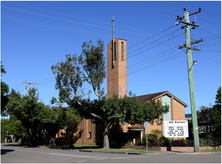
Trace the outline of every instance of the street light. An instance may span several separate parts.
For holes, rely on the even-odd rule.
[[[197,64],[197,61],[193,61],[193,63],[190,68],[189,71],[192,69],[193,65]]]

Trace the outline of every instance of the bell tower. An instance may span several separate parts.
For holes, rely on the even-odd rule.
[[[114,94],[118,95],[118,97],[122,97],[125,95],[127,95],[127,41],[123,39],[115,38],[108,44],[107,49],[107,98],[111,98],[113,95]]]

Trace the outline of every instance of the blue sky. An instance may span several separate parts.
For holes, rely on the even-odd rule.
[[[194,80],[196,103],[197,108],[203,105],[207,106],[214,103],[217,90],[221,84],[221,1],[108,1],[64,1],[1,1],[1,60],[7,73],[2,77],[2,81],[6,82],[9,86],[23,94],[24,88],[23,82],[39,83],[34,87],[38,88],[40,101],[48,105],[52,97],[58,97],[58,91],[55,90],[55,78],[51,70],[51,66],[65,59],[65,54],[75,54],[80,55],[82,42],[92,40],[94,44],[99,39],[103,40],[105,48],[104,55],[107,56],[107,51],[106,47],[112,39],[112,24],[111,22],[113,15],[115,19],[115,37],[122,38],[127,40],[127,66],[128,92],[130,90],[138,96],[157,92],[168,91],[187,104],[189,106],[185,109],[185,113],[191,113],[190,104],[188,78],[187,60],[185,49],[178,49],[178,46],[185,43],[185,30],[180,28],[185,24],[175,25],[177,16],[183,17],[184,13],[183,8],[186,8],[190,14],[202,9],[201,13],[194,15],[190,17],[190,22],[195,21],[199,26],[195,30],[191,30],[191,41],[199,40],[201,38],[205,41],[194,45],[202,51],[192,51],[192,55],[193,61],[197,61],[197,65],[194,65]],[[105,79],[103,86],[106,92],[107,84]],[[90,89],[88,83],[83,87]],[[91,98],[95,98],[92,94]]]

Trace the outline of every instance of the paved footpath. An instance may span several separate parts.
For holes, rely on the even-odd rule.
[[[134,154],[118,153],[113,153],[91,152],[85,152],[77,150],[63,150],[43,148],[36,148],[16,146],[1,145],[1,162],[4,163],[221,163],[221,153],[205,153],[183,152],[160,152],[138,155]]]

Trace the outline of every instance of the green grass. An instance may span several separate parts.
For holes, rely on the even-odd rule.
[[[201,152],[221,152],[221,149],[215,149],[217,150],[213,149],[211,150],[201,150]]]
[[[19,142],[9,142],[7,143],[0,143],[3,145],[23,145]]]

